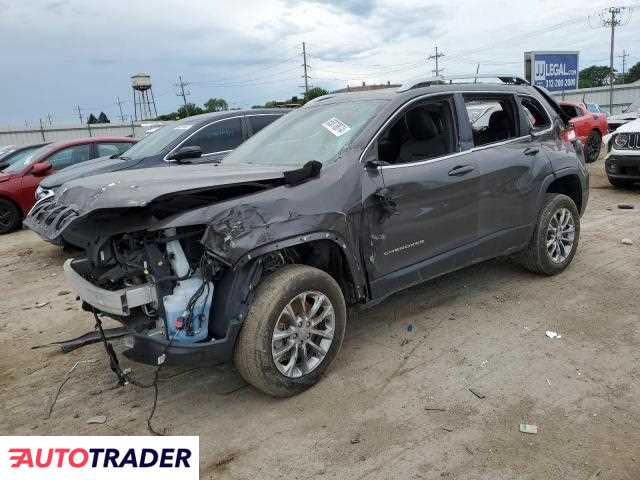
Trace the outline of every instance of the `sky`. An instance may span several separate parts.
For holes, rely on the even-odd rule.
[[[120,117],[116,99],[120,98],[125,116],[134,114],[130,76],[141,71],[150,74],[159,114],[174,111],[183,103],[174,85],[179,75],[189,84],[187,100],[200,105],[212,97],[223,97],[231,106],[245,108],[271,100],[283,100],[303,93],[302,42],[306,42],[311,85],[330,90],[363,83],[401,83],[409,78],[433,76],[434,62],[426,60],[436,46],[444,55],[439,62],[447,75],[472,73],[480,62],[480,73],[522,73],[524,50],[580,50],[580,68],[593,64],[609,65],[609,31],[599,27],[599,10],[610,5],[611,0],[509,0],[206,0],[174,1],[108,0],[0,0],[0,129],[39,125],[40,117],[56,126],[78,124],[77,105],[85,116],[103,111],[114,121]],[[624,0],[619,5],[636,6],[616,35],[616,56],[628,51],[627,66],[640,61],[640,23],[640,1]],[[616,69],[621,70],[621,58],[616,58]]]

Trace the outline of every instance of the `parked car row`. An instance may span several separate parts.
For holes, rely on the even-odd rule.
[[[126,137],[112,137],[88,138],[51,144],[35,145],[13,150],[9,155],[7,165],[0,174],[0,234],[7,233],[19,227],[23,219],[38,199],[53,195],[62,184],[68,181],[102,173],[174,165],[184,163],[218,162],[228,153],[249,137],[284,114],[288,110],[275,109],[222,112],[194,116],[162,127],[136,144],[136,140]]]
[[[275,397],[293,395],[314,384],[337,356],[344,335],[348,309],[376,304],[394,292],[457,269],[498,256],[511,256],[531,271],[544,275],[558,274],[570,265],[578,246],[581,216],[587,206],[589,177],[578,123],[542,89],[516,77],[503,77],[496,83],[477,83],[416,80],[400,88],[322,96],[291,112],[266,110],[185,119],[154,132],[123,153],[68,168],[42,182],[40,198],[23,223],[49,242],[73,244],[83,252],[64,264],[65,276],[99,326],[104,315],[116,319],[129,330],[124,356],[149,364],[233,361],[245,380]],[[114,349],[107,347],[113,368],[124,383],[128,375],[119,368]],[[47,170],[37,162],[30,166],[40,175]]]

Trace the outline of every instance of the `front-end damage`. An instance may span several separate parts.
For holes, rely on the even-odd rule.
[[[116,319],[128,329],[126,357],[154,365],[161,359],[171,363],[224,362],[231,360],[237,335],[250,306],[253,292],[262,277],[289,263],[303,263],[326,270],[339,282],[348,300],[355,303],[365,295],[364,275],[357,254],[357,215],[343,214],[342,205],[349,205],[357,192],[334,191],[335,206],[312,199],[305,199],[304,186],[290,186],[281,177],[270,174],[268,178],[163,194],[132,205],[130,196],[125,204],[115,209],[115,191],[110,195],[108,205],[100,201],[103,188],[88,189],[86,185],[69,187],[58,199],[39,203],[27,220],[28,226],[50,241],[60,238],[84,249],[84,254],[65,263],[65,275],[81,299],[85,310]],[[318,178],[330,191],[334,181]],[[59,222],[59,214],[72,210]],[[125,184],[119,188],[127,190],[131,185]]]

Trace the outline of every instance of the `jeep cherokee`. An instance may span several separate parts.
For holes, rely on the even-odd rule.
[[[271,124],[230,154],[220,166],[194,165],[175,170],[160,168],[99,175],[64,184],[59,195],[39,201],[30,214],[26,225],[51,241],[60,237],[84,248],[84,255],[64,263],[65,273],[89,312],[114,317],[130,329],[125,356],[152,364],[174,362],[234,361],[242,376],[254,386],[274,396],[291,396],[313,385],[334,360],[343,342],[348,307],[373,305],[397,291],[469,265],[499,256],[515,256],[527,269],[547,276],[559,273],[571,263],[578,246],[581,213],[586,209],[589,178],[581,145],[563,111],[547,92],[516,77],[500,77],[501,83],[445,83],[441,80],[413,82],[401,88],[323,96]]]

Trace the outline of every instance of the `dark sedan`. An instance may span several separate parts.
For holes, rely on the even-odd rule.
[[[53,194],[65,182],[102,173],[162,166],[169,166],[187,163],[218,163],[230,152],[248,138],[289,111],[285,109],[252,109],[210,113],[186,118],[162,127],[144,138],[133,147],[121,155],[100,158],[68,168],[43,180],[36,193],[37,198],[41,199]]]

